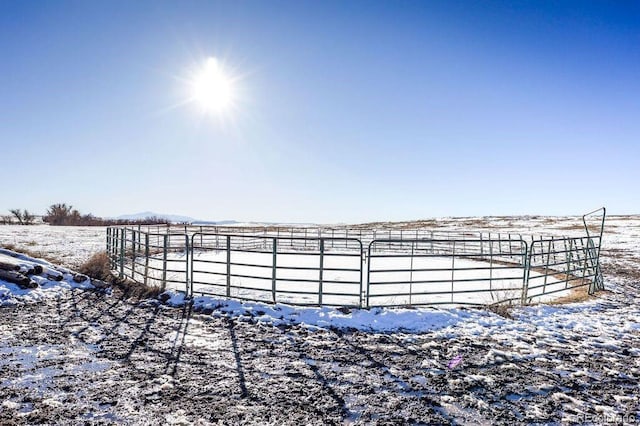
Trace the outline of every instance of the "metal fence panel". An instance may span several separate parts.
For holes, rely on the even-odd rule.
[[[306,305],[353,306],[484,305],[498,303],[528,303],[568,294],[576,289],[587,288],[589,293],[604,287],[599,259],[606,210],[602,208],[582,216],[586,236],[572,237],[539,236],[526,242],[520,234],[488,232],[440,231],[425,229],[376,229],[322,228],[265,226],[260,227],[167,225],[107,228],[106,245],[110,268],[122,277],[149,285],[180,290],[188,296],[206,294],[243,299]]]
[[[362,245],[358,239],[339,239],[308,237],[281,237],[196,233],[192,236],[191,277],[191,294],[207,294],[254,300],[289,303],[299,305],[351,306],[361,306],[362,276]]]
[[[421,240],[384,240],[373,240],[368,247],[367,292],[368,306],[468,305],[485,305],[498,302],[520,301],[526,278],[526,265],[527,243],[522,240],[510,240],[506,241],[485,239]]]

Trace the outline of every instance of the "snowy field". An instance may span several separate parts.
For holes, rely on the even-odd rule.
[[[138,303],[125,300],[116,292],[74,287],[67,274],[61,282],[42,281],[40,290],[20,290],[0,281],[0,413],[0,424],[69,423],[197,424],[236,423],[271,424],[351,424],[428,423],[486,424],[635,423],[640,416],[640,217],[610,217],[606,223],[602,255],[606,291],[587,301],[563,305],[541,305],[511,309],[509,318],[479,309],[370,309],[293,308],[287,305],[231,301],[214,296],[197,298],[192,305],[183,304],[179,293],[170,293],[166,304],[153,301]],[[69,267],[104,247],[104,235],[96,229],[0,226],[0,245],[12,244],[48,254],[48,246]],[[492,218],[438,219],[439,227],[451,229],[502,229],[529,234],[545,232],[557,235],[581,234],[578,220],[543,218]]]
[[[62,264],[69,267],[76,267],[88,259],[92,254],[105,250],[106,227],[60,227],[44,225],[25,226],[15,225],[0,225],[0,246],[10,245],[21,248],[48,258],[57,259]]]

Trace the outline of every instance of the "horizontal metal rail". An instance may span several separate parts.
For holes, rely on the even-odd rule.
[[[191,225],[165,226],[109,227],[105,236],[110,268],[123,277],[149,285],[182,290],[187,296],[210,295],[302,305],[330,306],[483,305],[502,303],[528,303],[547,299],[552,295],[566,295],[585,288],[590,293],[603,288],[599,258],[606,210],[602,208],[582,216],[586,235],[572,237],[548,236],[527,237],[514,233],[456,231],[437,231],[425,229],[352,229],[341,227],[295,227],[195,226]]]
[[[518,292],[518,297],[521,298],[526,278],[527,241],[512,238],[508,241],[487,239],[419,240],[375,240],[370,243],[367,252],[367,301],[378,300],[377,305],[429,305],[434,303],[456,305],[466,305],[489,304],[498,299],[515,297],[504,293]],[[401,244],[406,247],[404,252],[379,254],[376,246],[388,247],[394,244]],[[426,252],[422,254],[415,254],[420,247]],[[466,297],[470,294],[474,294],[479,297]],[[395,288],[392,292],[388,290],[389,286]],[[443,296],[437,298],[424,296]],[[482,295],[489,293],[488,298]]]
[[[308,305],[332,305],[362,306],[362,243],[356,239],[338,239],[310,237],[285,237],[255,236],[203,233],[196,232],[191,238],[192,255],[191,260],[191,294],[212,293],[229,297],[246,296],[247,291],[255,292],[255,299],[298,304],[292,295],[302,296],[302,303]],[[208,290],[206,286],[212,286],[219,291]]]

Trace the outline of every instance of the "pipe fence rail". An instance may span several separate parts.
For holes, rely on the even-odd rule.
[[[190,273],[190,294],[204,294],[219,295],[241,299],[291,303],[303,305],[359,306],[362,289],[362,243],[356,239],[331,238],[275,237],[195,233],[191,238]]]
[[[401,306],[525,304],[567,296],[580,289],[590,294],[604,288],[599,259],[606,209],[602,208],[582,216],[585,235],[575,237],[549,236],[528,237],[513,233],[451,231],[420,229],[359,229],[337,228],[196,226],[191,225],[163,226],[109,227],[105,238],[110,269],[120,276],[142,284],[181,291],[189,297],[211,295],[240,299],[301,305],[358,307]]]
[[[527,243],[522,240],[452,239],[454,240],[375,240],[370,243],[368,251],[367,288],[368,306],[429,305],[487,305],[497,301],[508,302],[521,299],[526,277]],[[394,250],[384,250],[390,244],[395,244]],[[382,245],[383,249],[378,249],[377,245]]]

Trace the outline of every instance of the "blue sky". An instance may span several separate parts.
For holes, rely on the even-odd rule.
[[[606,205],[612,214],[640,213],[640,9],[640,2],[495,1],[296,2],[266,1],[199,2],[120,1],[25,2],[0,0],[0,154],[3,179],[0,189],[0,211],[22,207],[41,214],[51,203],[67,202],[85,213],[106,216],[149,210],[215,220],[345,222],[415,219],[442,216],[531,214],[576,214]],[[204,115],[186,100],[186,77],[209,57],[219,58],[238,77],[238,101],[233,111],[221,117]]]

